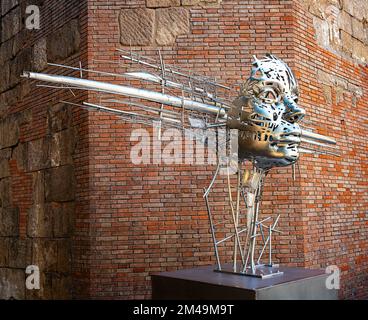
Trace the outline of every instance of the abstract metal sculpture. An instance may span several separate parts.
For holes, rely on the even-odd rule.
[[[238,152],[237,157],[237,169],[236,200],[231,199],[233,194],[228,163],[226,163],[230,216],[233,232],[219,240],[210,203],[209,196],[220,170],[225,163],[219,161],[211,183],[204,193],[217,263],[217,271],[235,273],[263,278],[282,274],[272,262],[272,237],[274,233],[281,233],[276,228],[280,215],[274,220],[270,217],[260,220],[259,210],[266,174],[274,167],[294,166],[299,157],[300,153],[327,154],[337,155],[331,146],[336,144],[334,139],[307,130],[301,126],[306,111],[298,106],[298,86],[294,75],[285,62],[270,54],[261,59],[254,58],[251,75],[242,86],[238,96],[234,101],[224,97],[234,95],[233,90],[209,78],[185,73],[181,69],[165,64],[159,51],[159,61],[126,51],[121,50],[120,58],[140,66],[140,70],[122,74],[112,73],[54,64],[49,65],[80,71],[81,78],[77,78],[29,72],[24,72],[23,77],[51,83],[54,85],[40,85],[47,87],[74,90],[87,90],[114,96],[122,96],[154,102],[156,106],[148,105],[134,100],[108,99],[103,103],[126,106],[125,110],[85,102],[81,105],[70,103],[81,107],[115,114],[129,121],[148,124],[154,121],[163,126],[169,126],[189,130],[195,128],[208,129],[223,127],[237,131]],[[160,86],[160,92],[103,82],[83,79],[83,73],[92,73],[142,81]],[[222,265],[218,249],[225,241],[232,241],[234,245],[232,265]],[[242,169],[242,164],[248,160],[253,166],[252,170]],[[261,259],[268,250],[267,264],[261,264]],[[148,67],[151,71],[141,70]],[[263,239],[258,245],[259,238]]]

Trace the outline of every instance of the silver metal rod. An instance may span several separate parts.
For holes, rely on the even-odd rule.
[[[86,90],[91,89],[96,89],[119,95],[129,96],[130,97],[139,98],[180,108],[184,107],[189,110],[202,112],[215,115],[219,114],[222,117],[226,117],[226,113],[224,109],[214,106],[169,95],[151,91],[102,82],[77,78],[62,76],[30,72],[24,72],[22,77],[41,81],[74,86],[85,88]]]
[[[113,103],[116,103],[129,105],[140,108],[146,111],[159,112],[157,113],[163,112],[161,113],[166,113],[167,115],[171,115],[174,117],[179,117],[180,115],[180,113],[174,111],[168,110],[163,110],[153,107],[151,107],[141,104],[127,100],[111,99],[107,99],[102,101]]]
[[[182,72],[178,71],[177,72],[178,68],[168,65],[166,67],[166,71],[173,74],[199,81],[206,82],[211,85],[219,87],[225,89],[233,91],[234,90],[229,87],[225,86],[212,81],[208,78],[205,79],[197,77],[198,76],[186,74]],[[160,70],[162,68],[158,65],[146,62],[141,60],[141,58],[148,60],[148,58],[146,57],[141,57],[137,54],[136,53],[137,58],[132,57],[134,56],[120,55],[121,58],[132,61],[132,62],[136,62],[143,65]],[[119,49],[117,49],[118,51],[127,53],[126,51]],[[153,61],[152,59],[149,60]]]
[[[331,146],[325,143],[320,142],[311,140],[312,139],[307,139],[302,137],[301,140],[302,143],[307,143],[309,144],[323,147],[336,148],[335,146]]]
[[[146,72],[129,72],[124,74],[129,78],[133,78],[135,79],[142,80],[159,84],[164,84],[164,86],[175,89],[179,89],[192,94],[197,94],[202,99],[208,99],[217,103],[223,105],[224,108],[228,109],[231,107],[223,101],[204,91],[203,89],[194,87],[195,88],[190,88],[182,84],[168,80],[165,80],[157,75]]]
[[[322,135],[309,131],[305,130],[301,130],[301,137],[307,138],[320,141],[325,143],[332,144],[336,144],[336,140],[332,138]]]
[[[216,170],[209,186],[206,190],[205,188],[205,192],[203,197],[207,197],[217,177],[220,167],[220,162],[218,162]]]
[[[215,253],[217,264],[218,270],[221,271],[221,265],[218,251],[217,242],[215,234],[215,230],[213,224],[212,214],[210,208],[208,198],[209,197],[205,196],[206,205],[209,219],[211,231],[211,233],[213,241]]]
[[[218,241],[217,244],[218,245],[234,237],[236,235],[234,234],[230,234],[232,235],[225,237],[227,238],[223,238],[223,239]],[[244,232],[247,231],[247,228],[245,228],[241,230],[238,233],[239,235]]]

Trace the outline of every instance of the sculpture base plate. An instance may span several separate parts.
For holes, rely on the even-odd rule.
[[[254,274],[250,268],[249,268],[244,272],[238,267],[235,272],[232,265],[225,265],[225,266],[220,269],[222,270],[216,269],[214,269],[215,272],[226,273],[235,274],[241,276],[247,276],[259,278],[264,279],[278,276],[283,275],[283,272],[279,270],[279,265],[271,265],[273,266],[265,265],[256,265]]]
[[[280,266],[278,270],[284,274],[268,278],[252,277],[226,272],[214,272],[214,266],[203,266],[194,268],[169,272],[158,273],[151,276],[152,282],[152,298],[162,300],[184,299],[189,300],[301,300],[336,300],[338,295],[336,290],[326,288],[326,279],[329,275],[324,270],[316,269],[293,268]],[[225,267],[232,271],[232,264]]]

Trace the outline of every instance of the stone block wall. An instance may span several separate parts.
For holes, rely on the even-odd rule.
[[[318,44],[347,59],[368,63],[368,5],[367,1],[357,0],[325,0],[321,1],[313,0],[309,0],[300,2],[306,10],[313,16],[313,25],[316,30],[315,36]]]
[[[49,89],[35,87],[20,77],[23,71],[51,71],[46,62],[77,64],[78,60],[83,60],[82,52],[83,48],[82,39],[84,7],[83,1],[17,0],[1,1],[1,12],[0,63],[1,67],[0,82],[0,299],[29,299],[38,298],[55,299],[72,297],[72,236],[76,218],[75,209],[77,173],[75,166],[80,156],[74,155],[81,147],[77,145],[79,113],[75,113],[71,108],[59,102],[63,95],[57,96]],[[26,269],[30,265],[38,265],[41,275],[41,289],[32,291],[25,289]],[[25,9],[30,5],[37,5],[40,10],[41,30],[28,30],[25,23],[28,16]]]

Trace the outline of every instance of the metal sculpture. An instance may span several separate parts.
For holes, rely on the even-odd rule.
[[[217,265],[216,271],[229,272],[263,278],[282,274],[272,260],[272,235],[281,232],[276,229],[280,214],[273,220],[269,217],[260,220],[260,206],[265,178],[268,172],[274,167],[294,166],[301,153],[324,154],[338,155],[331,145],[336,144],[335,140],[308,130],[300,124],[306,113],[298,104],[298,85],[294,75],[285,62],[270,54],[262,59],[254,58],[251,75],[241,87],[240,93],[235,100],[228,98],[236,94],[233,90],[210,78],[184,72],[179,68],[164,63],[160,51],[158,61],[127,51],[120,50],[119,61],[111,62],[120,65],[125,59],[141,70],[119,74],[86,69],[54,64],[50,65],[74,70],[80,72],[80,78],[29,72],[24,72],[23,77],[50,83],[45,87],[73,90],[87,90],[111,96],[123,96],[133,98],[129,100],[111,98],[104,101],[115,107],[85,102],[81,105],[67,102],[71,105],[115,114],[128,121],[148,124],[154,121],[163,126],[177,127],[187,131],[197,127],[205,130],[222,127],[238,131],[237,140],[238,148],[236,173],[237,179],[236,188],[232,188],[228,162],[227,166],[227,181],[230,210],[229,214],[233,232],[219,239],[209,196],[223,163],[219,161],[210,185],[204,192],[204,197],[207,208]],[[88,80],[83,78],[84,73],[121,77],[131,80],[159,85],[161,92],[154,91],[104,82]],[[219,246],[228,241],[233,241],[233,263],[223,265],[220,258]],[[243,165],[248,160],[254,169],[243,169]],[[267,263],[261,263],[262,256],[268,251]],[[142,99],[157,104],[153,106],[141,102]],[[125,111],[114,106],[126,106]],[[233,202],[233,190],[236,190],[236,198]],[[262,240],[259,246],[258,238]]]

